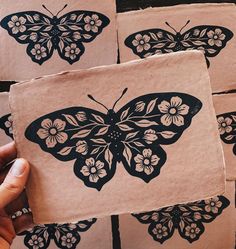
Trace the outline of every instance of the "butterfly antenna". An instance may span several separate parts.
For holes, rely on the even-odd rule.
[[[116,105],[119,101],[125,94],[127,92],[128,88],[125,88],[122,93],[121,95],[114,104],[112,108],[113,111]]]
[[[188,20],[186,24],[183,26],[179,32],[181,33],[181,32],[190,22],[190,20]]]
[[[46,10],[53,16],[55,15],[44,5],[41,6]]]
[[[92,95],[87,95],[90,99],[104,107],[108,112],[108,109],[105,105],[100,102],[99,102],[95,99],[94,98]]]
[[[58,12],[56,15],[56,17],[69,5],[67,4],[59,11]]]
[[[171,28],[174,32],[179,33],[175,30],[177,29],[175,29],[167,22],[164,23]]]

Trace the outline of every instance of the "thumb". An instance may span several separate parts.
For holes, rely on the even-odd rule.
[[[17,159],[14,163],[12,167],[6,177],[4,181],[0,186],[0,209],[4,208],[7,205],[17,198],[23,190],[28,178],[30,169],[29,163],[24,159]]]

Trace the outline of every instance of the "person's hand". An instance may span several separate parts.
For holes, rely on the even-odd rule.
[[[0,186],[0,249],[9,249],[13,239],[16,236],[14,227],[11,218],[7,215],[6,211],[6,207],[21,194],[27,181],[29,175],[30,167],[28,162],[24,159],[16,159],[17,154],[15,144],[14,142],[11,143],[4,146],[0,147],[0,179],[4,180]],[[6,166],[7,165],[14,160],[15,161],[9,171]]]

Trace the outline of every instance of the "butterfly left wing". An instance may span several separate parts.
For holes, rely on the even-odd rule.
[[[208,67],[210,63],[207,58],[209,57],[213,57],[217,56],[220,52],[226,45],[228,41],[232,39],[233,35],[234,35],[232,31],[227,28],[221,26],[201,25],[202,26],[197,26],[190,29],[181,35],[180,42],[181,42],[182,50],[190,50],[195,49],[203,51],[208,63]]]
[[[79,243],[81,239],[79,232],[84,232],[88,230],[96,221],[96,219],[89,219],[91,220],[81,221],[77,223],[73,223],[60,225],[55,225],[55,232],[53,236],[54,241],[58,248],[65,249],[75,249]]]
[[[120,159],[128,172],[132,175],[141,178],[147,183],[159,174],[161,168],[167,160],[166,152],[161,147],[161,145],[167,145],[175,143],[180,138],[182,134],[190,125],[193,117],[200,111],[202,104],[200,100],[190,95],[182,93],[174,93],[157,93],[145,95],[137,98],[133,100],[123,107],[117,114],[120,121],[116,124],[121,132],[125,135],[122,141],[123,145],[120,148],[121,154]]]
[[[236,112],[229,112],[231,113],[226,113],[218,115],[217,114],[218,127],[220,135],[221,138],[224,143],[229,144],[234,144],[233,151],[234,155],[236,155]]]
[[[9,115],[6,115],[0,118],[0,128],[4,130],[7,136],[8,136],[13,139],[13,133],[12,122],[12,118],[11,114],[7,114]]]
[[[85,51],[85,47],[84,47],[83,43],[88,43],[94,40],[98,35],[102,33],[103,30],[110,22],[109,18],[102,14],[101,13],[82,10],[78,11],[73,11],[68,13],[64,15],[58,19],[58,24],[57,26],[60,31],[59,39],[59,43],[57,49],[59,54],[61,58],[67,60],[71,64],[79,60],[81,56]]]
[[[171,238],[174,233],[174,230],[177,229],[181,237],[187,240],[191,243],[199,239],[205,230],[203,223],[210,223],[218,216],[222,213],[224,209],[228,207],[230,203],[226,197],[222,196],[218,196],[207,200],[205,200],[191,203],[172,206],[160,209],[156,211],[138,214],[133,214],[141,223],[145,224],[149,224],[148,232],[153,238],[155,240],[161,243],[163,243],[170,238]]]

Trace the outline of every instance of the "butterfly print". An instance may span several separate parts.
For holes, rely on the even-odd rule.
[[[83,221],[73,224],[74,223],[60,225],[60,224],[39,225],[34,227],[32,230],[26,231],[20,234],[20,236],[24,236],[24,243],[28,249],[37,249],[41,248],[46,249],[49,247],[51,240],[53,240],[58,248],[65,249],[75,249],[79,243],[81,238],[80,237],[80,232],[84,232],[88,230],[96,221],[96,219],[92,219]]]
[[[103,30],[110,22],[109,18],[100,13],[83,10],[75,10],[64,15],[59,18],[58,15],[66,6],[54,16],[43,4],[44,8],[52,14],[52,18],[42,13],[34,11],[29,11],[14,13],[3,18],[0,24],[15,40],[21,44],[28,44],[27,49],[27,54],[31,57],[32,61],[41,65],[53,55],[53,51],[57,50],[60,57],[68,62],[72,64],[80,60],[80,58],[85,51],[84,43],[92,42]]]
[[[85,107],[73,107],[53,112],[34,121],[26,130],[25,135],[27,139],[40,145],[41,149],[48,152],[61,161],[68,161],[76,159],[74,166],[74,172],[77,177],[84,181],[86,186],[101,190],[102,186],[114,176],[116,168],[117,162],[122,162],[127,172],[133,176],[139,177],[147,183],[158,175],[161,168],[167,160],[167,155],[160,145],[166,145],[171,144],[177,141],[185,130],[190,126],[193,116],[197,114],[202,106],[201,101],[194,97],[183,93],[156,93],[144,95],[134,99],[127,104],[116,113],[114,109],[117,103],[127,91],[127,87],[110,110],[101,103],[97,101],[89,94],[88,97],[102,106],[107,110],[107,114],[102,113]]]
[[[233,152],[235,156],[236,154],[236,112],[232,112],[223,114],[217,116],[218,126],[219,131],[222,141],[226,143],[227,144],[234,144],[233,148]]]
[[[205,229],[203,223],[210,223],[218,216],[223,212],[223,210],[229,206],[230,202],[228,199],[223,196],[219,196],[206,200],[199,201],[191,203],[172,206],[160,209],[156,211],[138,214],[133,214],[141,223],[145,224],[149,224],[148,231],[154,240],[162,244],[173,236],[175,229],[179,232],[180,236],[185,239],[191,243],[199,239],[202,234],[203,234]]]
[[[233,33],[228,29],[224,27],[218,26],[203,25],[194,27],[190,29],[183,33],[181,33],[190,21],[188,21],[184,27],[178,32],[166,22],[167,25],[174,30],[175,34],[165,30],[157,28],[158,29],[151,29],[145,30],[132,34],[126,38],[125,43],[126,46],[132,49],[133,53],[137,55],[141,58],[145,58],[152,55],[157,54],[163,54],[167,53],[180,51],[191,50],[196,49],[204,52],[208,67],[210,66],[210,62],[207,57],[213,57],[217,56],[220,52],[226,45],[228,41],[232,39]]]
[[[4,130],[6,135],[13,139],[13,131],[12,122],[12,118],[11,114],[8,114],[0,118],[0,129],[3,129]]]

